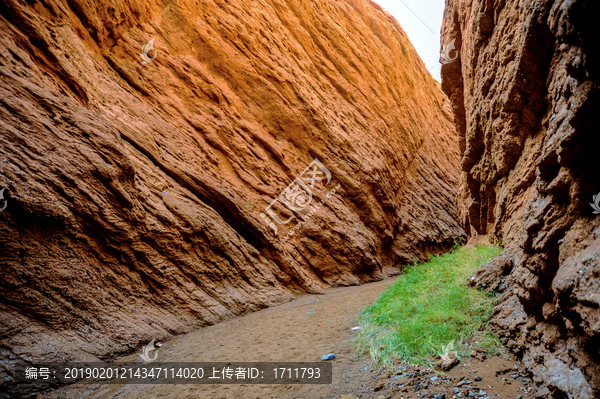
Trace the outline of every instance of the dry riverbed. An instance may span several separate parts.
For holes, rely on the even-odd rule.
[[[513,378],[520,371],[513,368],[517,363],[507,357],[495,357],[484,361],[465,359],[449,373],[436,373],[423,366],[419,368],[404,366],[391,371],[371,366],[369,358],[356,356],[352,342],[355,333],[350,328],[356,325],[359,312],[374,301],[396,279],[388,279],[383,281],[359,286],[329,289],[325,295],[300,297],[286,304],[264,310],[175,337],[159,349],[157,362],[198,362],[211,361],[252,362],[281,361],[308,362],[319,361],[324,354],[333,353],[337,356],[333,363],[333,383],[329,385],[113,385],[96,386],[76,384],[39,396],[45,398],[138,398],[142,399],[157,398],[176,399],[189,398],[311,398],[429,398],[444,394],[446,399],[450,399],[459,392],[464,399],[472,391],[478,399],[483,397],[482,392],[490,398],[518,398],[530,384],[530,380],[523,382],[524,375]],[[137,353],[120,360],[129,361],[140,360]],[[467,381],[459,383],[462,376]]]

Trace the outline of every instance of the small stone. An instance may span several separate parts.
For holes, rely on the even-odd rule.
[[[432,377],[429,379],[433,382],[434,382],[439,379],[438,378],[437,376],[436,376]]]
[[[445,394],[441,394],[436,396],[435,395],[435,399],[445,399]]]
[[[470,353],[471,358],[472,357],[476,357],[477,356],[477,352],[474,350],[473,349]]]
[[[459,392],[456,394],[457,398],[462,398],[462,394],[463,396],[462,392]]]
[[[469,392],[468,396],[471,397],[475,397],[476,396],[475,393],[471,391],[472,392]]]
[[[527,380],[526,378],[522,378],[521,380],[524,384],[525,382],[526,384]]]
[[[476,377],[475,377],[474,381],[478,382],[482,380],[482,378],[478,376]]]
[[[385,384],[383,381],[380,381],[375,385],[374,390],[375,391],[379,391],[384,388]]]
[[[335,355],[330,353],[331,354],[326,355],[321,358],[322,361],[333,360],[337,357]]]

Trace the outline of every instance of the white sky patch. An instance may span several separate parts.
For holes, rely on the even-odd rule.
[[[441,72],[440,54],[441,44],[440,46],[441,29],[445,0],[374,0],[396,18],[408,36],[411,42],[429,71],[436,80],[441,81],[440,70]]]

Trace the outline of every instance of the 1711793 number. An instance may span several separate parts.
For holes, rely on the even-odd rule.
[[[319,368],[275,368],[273,369],[275,376],[275,378],[302,379],[306,378],[311,379],[317,379],[321,377]]]

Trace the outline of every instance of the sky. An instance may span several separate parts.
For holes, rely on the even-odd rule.
[[[441,63],[439,62],[441,45],[440,47],[441,24],[442,23],[445,0],[374,0],[396,18],[406,33],[424,63],[435,79],[441,81],[440,73]]]

